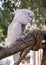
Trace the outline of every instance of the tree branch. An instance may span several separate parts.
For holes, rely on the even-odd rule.
[[[41,41],[42,41],[44,36],[46,33],[45,31],[37,30],[35,30],[33,31],[24,38],[25,42],[24,42],[20,39],[16,41],[17,42],[9,47],[1,48],[0,51],[0,59],[2,59],[9,56],[14,54],[25,49],[29,47],[32,47],[32,50],[37,50],[42,47],[43,48],[45,46],[42,46]],[[41,46],[40,47],[40,45],[41,45]]]
[[[25,49],[21,56],[18,60],[16,64],[15,62],[14,65],[19,65],[22,60],[24,59],[27,54],[28,52],[29,54],[29,52],[32,48],[33,47],[29,47]]]
[[[17,42],[9,47],[3,48],[0,49],[0,59],[2,59],[6,57],[14,54],[18,52],[23,50],[28,47],[31,46],[31,47],[34,46],[35,42],[34,38],[31,36],[27,36],[24,38],[25,42],[25,43],[20,39],[16,41]]]

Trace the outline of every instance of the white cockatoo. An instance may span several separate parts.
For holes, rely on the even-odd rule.
[[[28,9],[19,9],[14,12],[15,14],[15,15],[11,23],[8,27],[7,38],[6,45],[9,46],[11,44],[15,43],[15,41],[21,37],[22,33],[22,24],[26,25],[25,26],[30,22],[33,20],[34,16],[34,15],[33,11],[32,11]]]
[[[24,27],[33,20],[34,16],[34,15],[33,11],[32,11],[28,9],[19,9],[14,12],[14,17],[11,23],[8,27],[7,37],[6,46],[9,46],[15,43],[15,41],[19,39],[19,38],[23,38],[24,37],[23,34],[23,29],[26,29]],[[14,55],[14,60],[16,64],[17,61],[20,57],[19,51],[18,53]]]

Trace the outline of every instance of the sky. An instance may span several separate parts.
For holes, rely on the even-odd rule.
[[[0,7],[3,11],[2,3],[0,0]]]
[[[2,5],[1,0],[0,2],[0,8]]]

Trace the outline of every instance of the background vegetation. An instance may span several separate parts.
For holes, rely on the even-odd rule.
[[[14,11],[15,8],[15,10],[18,9],[27,8],[33,10],[35,14],[35,22],[33,23],[36,23],[38,27],[42,28],[41,27],[41,25],[43,25],[46,19],[46,0],[4,0],[4,2],[2,4],[3,10],[1,7],[0,10],[0,43],[2,40],[3,42],[7,35],[7,30],[8,26],[11,22],[14,16],[11,14],[10,13]]]

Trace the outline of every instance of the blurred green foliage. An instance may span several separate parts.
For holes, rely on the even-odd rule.
[[[13,10],[13,9],[17,10],[16,9],[28,8],[32,10],[33,10],[33,11],[35,15],[35,22],[33,22],[37,24],[37,26],[41,27],[39,26],[43,25],[46,19],[46,10],[42,5],[42,4],[41,0],[4,0],[4,2],[2,6],[4,9],[5,10],[1,10],[0,8],[0,43],[2,40],[3,42],[7,35],[7,30],[8,26],[12,20],[13,19],[13,15],[9,14],[14,11]]]

